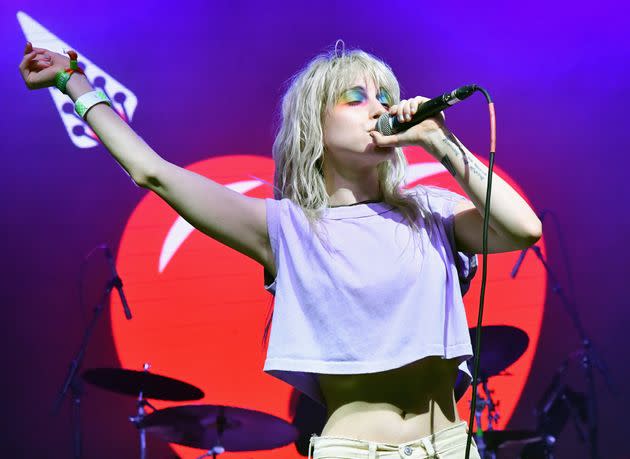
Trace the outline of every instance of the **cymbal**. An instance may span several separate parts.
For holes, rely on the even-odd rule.
[[[479,379],[483,380],[489,377],[498,375],[504,370],[518,360],[523,354],[527,348],[529,341],[528,335],[522,330],[516,327],[503,325],[482,326],[481,345],[481,354],[479,362]],[[476,333],[477,327],[469,329],[473,352],[476,352]],[[472,375],[473,369],[473,359],[471,359],[467,362]]]
[[[176,443],[181,445],[209,450],[218,445],[222,446],[227,451],[246,451],[267,450],[284,446],[296,440],[298,436],[297,428],[285,420],[267,413],[243,408],[219,405],[185,405],[158,410],[148,415],[136,426],[142,428],[170,443]]]
[[[522,330],[516,327],[501,325],[494,325],[490,326],[482,326],[482,346],[479,364],[479,370],[478,381],[482,381],[488,378],[499,374],[520,358],[527,348],[529,341],[527,334]],[[454,389],[456,399],[458,402],[465,393],[468,386],[464,386],[465,379],[460,371],[458,373]],[[476,342],[476,327],[468,328],[474,353],[475,352]],[[474,357],[466,361],[471,375],[473,374]]]
[[[174,401],[182,401],[197,400],[204,397],[204,391],[188,383],[172,378],[151,373],[147,371],[138,371],[115,368],[95,368],[87,370],[82,374],[82,378],[90,384],[118,393],[137,396],[142,390],[144,399],[152,399]]]
[[[485,445],[488,450],[495,450],[504,446],[513,445],[525,444],[543,441],[548,437],[543,433],[527,430],[488,430],[482,432]]]

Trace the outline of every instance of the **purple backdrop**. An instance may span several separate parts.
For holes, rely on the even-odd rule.
[[[622,289],[626,281],[629,182],[628,133],[624,112],[630,71],[625,2],[604,0],[592,8],[566,2],[490,3],[473,7],[461,0],[442,7],[413,2],[269,2],[81,2],[69,0],[57,4],[41,1],[1,3],[0,38],[6,51],[0,74],[5,109],[0,122],[4,174],[0,186],[4,222],[2,283],[2,405],[0,449],[5,457],[71,457],[68,407],[55,419],[47,414],[91,312],[78,307],[77,282],[82,257],[99,242],[117,246],[127,217],[146,191],[136,188],[102,147],[79,149],[70,141],[48,91],[28,92],[17,71],[26,39],[15,14],[21,10],[77,49],[135,93],[139,101],[131,125],[159,154],[182,166],[214,155],[236,153],[270,156],[279,98],[286,80],[310,59],[342,37],[348,47],[360,47],[385,59],[398,75],[405,96],[433,96],[466,83],[479,83],[489,90],[497,106],[498,128],[497,162],[523,186],[537,210],[548,209],[557,217],[544,219],[550,264],[577,304],[580,315],[619,389],[630,375],[626,363],[628,304]],[[558,364],[579,345],[577,335],[557,298],[550,291],[537,355],[529,382],[509,427],[524,430],[534,426],[533,409]],[[114,395],[105,399],[91,397],[84,407],[85,458],[136,457],[136,436],[124,421],[134,407],[133,400]],[[597,373],[601,457],[616,459],[628,458],[624,417],[630,405],[626,391],[614,398]],[[448,112],[448,125],[469,148],[487,157],[488,123],[483,97],[477,96]],[[117,365],[105,316],[93,336],[85,367]],[[558,458],[588,457],[570,424],[560,436]],[[89,304],[106,274],[94,258],[88,265],[86,300]],[[574,389],[585,389],[581,373],[573,367],[569,378]],[[230,120],[223,131],[216,127],[216,120]]]

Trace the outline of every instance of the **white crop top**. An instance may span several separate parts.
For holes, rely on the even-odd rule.
[[[266,199],[267,225],[277,272],[276,279],[264,287],[275,296],[274,310],[264,371],[286,382],[325,406],[317,374],[359,374],[383,371],[400,367],[428,356],[441,356],[446,359],[457,358],[465,389],[472,379],[466,363],[473,354],[462,296],[468,289],[477,269],[477,255],[454,250],[453,207],[464,197],[443,188],[419,186],[411,191],[429,213],[417,219],[422,232],[414,234],[403,215],[386,203],[368,203],[326,209],[318,227],[319,237],[314,234],[302,209],[288,199]],[[433,225],[433,236],[429,240],[426,221]]]

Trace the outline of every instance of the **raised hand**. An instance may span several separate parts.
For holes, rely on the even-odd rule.
[[[380,147],[397,147],[409,145],[415,145],[424,146],[427,140],[433,133],[445,130],[445,112],[441,112],[430,118],[425,119],[420,123],[404,131],[394,135],[386,136],[375,130],[370,132],[376,144]],[[431,99],[422,96],[418,96],[414,98],[406,100],[401,100],[399,104],[391,106],[388,113],[392,116],[396,116],[399,122],[403,123],[409,121],[423,103]]]
[[[30,89],[36,89],[54,86],[56,73],[69,67],[70,63],[70,59],[77,59],[77,54],[73,51],[68,51],[68,56],[56,53],[43,48],[34,48],[30,42],[27,42],[25,47],[24,56],[19,66],[20,72],[25,82],[26,86]]]

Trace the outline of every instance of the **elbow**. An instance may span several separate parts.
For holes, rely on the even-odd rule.
[[[148,189],[150,181],[146,175],[142,174],[133,174],[135,175],[131,175],[131,177],[134,183],[137,187]]]
[[[152,168],[136,172],[132,175],[132,179],[136,185],[142,188],[153,190],[159,188],[160,184],[158,169],[158,167],[152,167]]]
[[[537,217],[534,222],[529,226],[527,227],[523,234],[519,236],[517,246],[518,244],[518,249],[523,249],[529,247],[533,245],[541,239],[542,235],[542,223]]]
[[[520,247],[521,249],[529,247],[534,245],[541,237],[540,235],[533,235],[523,239],[522,247]]]
[[[131,178],[134,184],[138,187],[143,188],[147,188],[146,181],[146,179],[141,176],[137,175],[132,175]]]
[[[506,242],[508,240],[512,250],[522,250],[535,244],[542,236],[542,224],[538,218],[537,218],[530,224],[519,226],[518,231],[507,231],[500,233]]]
[[[541,239],[543,230],[542,225],[542,221],[538,218],[536,217],[535,221],[531,226],[529,230],[529,238],[531,242],[530,246],[531,245],[532,245]]]
[[[140,187],[141,188],[150,189],[151,187],[150,185],[152,181],[149,177],[148,175],[142,174],[136,174],[131,177],[136,186]]]

